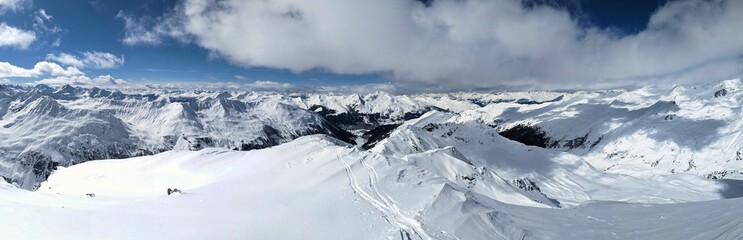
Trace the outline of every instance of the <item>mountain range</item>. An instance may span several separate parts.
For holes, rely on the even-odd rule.
[[[98,88],[0,85],[0,176],[0,209],[10,214],[0,220],[0,230],[12,238],[51,238],[108,237],[112,233],[129,233],[126,238],[236,238],[243,237],[283,239],[613,239],[735,239],[743,237],[740,205],[743,194],[743,161],[742,126],[743,81],[728,80],[701,85],[685,86],[663,86],[593,91],[454,92],[399,95],[377,92],[369,94],[137,89],[119,90]],[[182,192],[170,195],[172,187]],[[71,217],[83,221],[68,223]],[[23,211],[10,210],[23,205]]]

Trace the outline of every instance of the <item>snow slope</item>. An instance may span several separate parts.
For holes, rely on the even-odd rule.
[[[272,148],[243,152],[212,148],[199,151],[171,151],[150,156],[119,160],[93,161],[58,170],[34,193],[0,183],[0,234],[9,239],[243,239],[570,239],[644,238],[657,239],[736,239],[743,236],[741,199],[665,204],[649,204],[588,201],[574,208],[558,209],[534,200],[532,196],[509,184],[493,172],[472,166],[473,162],[453,148],[407,155],[402,158],[366,151],[325,136],[315,135],[301,138]],[[166,188],[181,188],[182,194],[166,195]],[[475,176],[475,182],[461,176]]]
[[[729,186],[724,183],[689,174],[660,175],[644,178],[621,174],[607,173],[593,167],[584,158],[570,153],[553,151],[531,146],[525,146],[502,137],[491,127],[472,121],[459,124],[456,115],[437,112],[430,112],[420,118],[405,123],[392,133],[389,138],[381,142],[371,150],[378,153],[406,158],[423,154],[430,158],[430,153],[442,149],[453,148],[473,166],[491,171],[517,187],[526,188],[530,185],[534,185],[530,191],[539,196],[546,196],[550,201],[560,206],[573,206],[591,200],[600,200],[647,203],[664,203],[718,199],[723,191]]]
[[[583,155],[588,162],[602,170],[641,177],[673,173],[688,173],[714,178],[743,179],[743,141],[741,137],[743,116],[740,110],[743,104],[742,82],[737,79],[696,86],[648,87],[632,90],[581,92],[566,94],[558,101],[529,105],[510,103],[494,103],[480,109],[469,110],[461,113],[460,123],[475,120],[494,126],[501,132],[519,126],[529,126],[544,135],[526,133],[532,141],[538,138],[548,147]]]

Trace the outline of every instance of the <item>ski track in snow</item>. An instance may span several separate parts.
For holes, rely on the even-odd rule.
[[[378,197],[388,205],[397,205],[397,202],[385,191],[380,187],[379,181],[379,177],[377,171],[370,165],[365,161],[366,157],[362,157],[360,160],[361,164],[367,169],[371,171],[372,174],[369,176],[370,186],[378,195]]]
[[[365,168],[371,170],[370,181],[371,189],[379,199],[375,198],[360,186],[357,179],[350,166],[337,154],[337,159],[345,168],[352,188],[356,193],[382,213],[384,218],[390,223],[400,228],[410,230],[421,239],[432,239],[423,229],[420,223],[413,218],[406,215],[397,205],[388,194],[382,191],[378,186],[379,185],[376,170],[368,164],[364,163],[362,158],[360,161]]]

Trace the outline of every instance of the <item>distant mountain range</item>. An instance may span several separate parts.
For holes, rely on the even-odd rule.
[[[698,86],[650,87],[628,90],[557,92],[468,92],[402,95],[395,95],[379,92],[370,94],[292,93],[226,91],[221,92],[192,90],[121,91],[67,86],[54,88],[43,85],[32,87],[0,85],[0,173],[6,180],[24,188],[33,189],[57,166],[68,166],[86,161],[147,155],[169,150],[196,150],[212,147],[246,150],[266,148],[290,141],[301,136],[322,133],[350,143],[372,147],[404,121],[414,119],[430,111],[447,112],[456,123],[476,122],[489,126],[504,137],[529,145],[555,149],[579,155],[595,167],[608,172],[639,176],[669,173],[690,173],[711,178],[740,178],[743,165],[743,146],[741,136],[743,96],[739,79]]]

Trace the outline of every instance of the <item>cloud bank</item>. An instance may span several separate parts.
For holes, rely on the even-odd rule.
[[[620,35],[610,30],[582,25],[567,12],[550,6],[524,6],[520,0],[435,0],[427,6],[414,0],[275,0],[253,1],[231,0],[187,0],[148,26],[120,14],[126,21],[125,44],[160,44],[166,37],[194,43],[238,65],[249,67],[257,66],[291,70],[296,72],[317,69],[343,74],[377,73],[395,80],[435,85],[486,87],[561,88],[602,88],[637,84],[680,83],[706,81],[739,76],[743,73],[743,0],[685,0],[669,2],[652,15],[646,29],[635,34]]]
[[[33,84],[62,85],[115,87],[120,86],[128,86],[130,83],[122,79],[118,79],[108,75],[103,75],[93,78],[91,78],[74,66],[69,66],[65,68],[56,63],[43,61],[35,64],[33,68],[28,69],[16,66],[6,62],[0,62],[0,79],[0,83],[11,83],[7,78],[36,78],[41,80],[34,81]]]
[[[26,78],[46,76],[68,76],[85,75],[80,70],[74,67],[70,67],[64,68],[57,64],[43,61],[35,64],[33,68],[29,69],[24,68],[13,65],[7,62],[0,62],[0,78]]]
[[[123,65],[125,61],[123,56],[117,56],[111,53],[92,51],[94,52],[83,52],[80,57],[67,53],[47,54],[46,60],[56,62],[68,66],[70,66],[82,69],[86,68],[95,69],[113,69]]]
[[[91,78],[84,75],[78,75],[74,76],[61,76],[43,79],[38,81],[34,81],[33,84],[41,84],[57,86],[66,85],[92,87],[90,86],[103,87],[116,87],[123,86],[128,87],[129,82],[122,79],[118,79],[113,77],[109,75],[102,75],[91,79]]]

